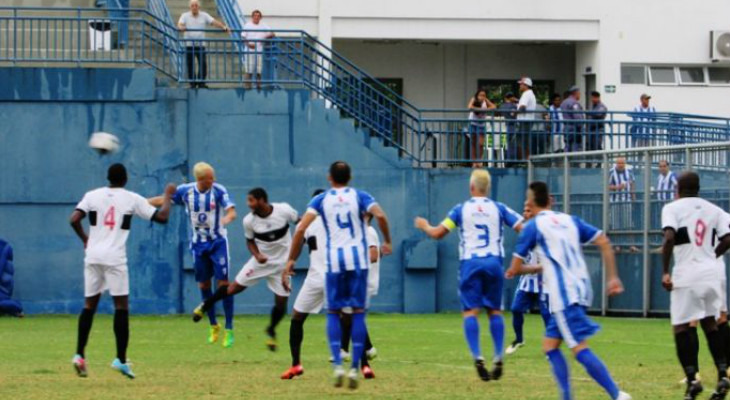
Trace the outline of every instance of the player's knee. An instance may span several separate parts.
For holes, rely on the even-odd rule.
[[[711,316],[703,319],[700,322],[702,328],[705,332],[717,330],[717,322],[715,318]]]
[[[464,311],[463,310],[462,314],[464,318],[474,317],[478,316],[479,312],[479,309],[472,309]]]
[[[199,288],[203,290],[207,290],[211,289],[211,282],[209,279],[208,281],[200,282],[198,284]]]

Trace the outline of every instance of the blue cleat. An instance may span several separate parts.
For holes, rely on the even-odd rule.
[[[127,364],[121,363],[121,361],[117,358],[112,362],[111,367],[116,370],[122,373],[122,374],[130,379],[134,379],[135,375],[132,371],[130,366],[127,362]]]

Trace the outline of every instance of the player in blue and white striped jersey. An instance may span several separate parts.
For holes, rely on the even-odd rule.
[[[669,164],[667,160],[660,160],[658,165],[660,174],[659,173],[656,191],[657,191],[657,200],[669,201],[674,199],[676,195],[677,183],[677,175],[669,169]]]
[[[538,307],[546,327],[550,319],[547,291],[544,288],[543,281],[541,272],[533,274],[526,274],[521,276],[515,293],[511,308],[513,329],[515,333],[515,339],[510,346],[507,347],[505,353],[509,355],[515,353],[519,348],[524,346],[523,328],[524,324],[524,314],[528,312],[533,308]],[[532,266],[539,266],[539,261],[533,251],[526,256],[525,264]],[[531,209],[526,208],[523,212],[523,216],[527,221],[533,217]]]
[[[603,362],[588,348],[587,339],[601,328],[587,316],[586,310],[592,301],[590,277],[581,248],[583,244],[593,243],[598,247],[602,255],[607,278],[607,291],[609,296],[621,293],[624,289],[616,271],[614,254],[609,240],[605,234],[577,217],[549,210],[551,203],[547,185],[543,182],[534,182],[529,185],[525,207],[530,209],[537,215],[526,224],[519,237],[511,267],[505,274],[508,279],[520,274],[543,272],[544,282],[550,294],[550,310],[552,314],[543,341],[543,348],[552,367],[553,373],[561,391],[561,400],[573,400],[567,363],[560,349],[563,341],[568,345],[579,363],[583,365],[590,376],[603,387],[613,400],[630,400],[632,396],[620,391]],[[530,251],[534,251],[542,262],[542,268],[522,265]]]
[[[218,287],[227,287],[229,283],[229,255],[226,225],[236,219],[235,205],[231,200],[225,187],[215,182],[215,172],[212,166],[202,161],[194,165],[193,172],[196,182],[179,185],[172,199],[175,204],[183,205],[190,220],[192,231],[190,246],[193,257],[196,281],[200,289],[203,300],[212,297],[211,279],[215,277]],[[233,343],[233,298],[227,298],[223,303],[225,318],[225,333],[223,347],[230,347]],[[210,326],[208,342],[212,344],[218,341],[221,329],[216,317],[215,309],[211,308],[208,312]],[[150,199],[150,203],[155,205],[159,198]]]

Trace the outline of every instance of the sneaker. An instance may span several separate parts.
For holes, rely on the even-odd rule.
[[[374,373],[370,366],[368,365],[364,366],[363,366],[361,371],[365,379],[374,379],[375,377]]]
[[[355,368],[351,368],[347,375],[348,381],[348,388],[352,390],[353,390],[357,389],[358,385],[358,370]]]
[[[371,347],[373,348],[366,350],[366,356],[368,360],[369,361],[374,360],[377,356],[377,350],[375,347]]]
[[[73,357],[72,362],[78,376],[81,377],[87,377],[88,375],[84,358],[77,354]]]
[[[475,367],[477,371],[479,378],[484,381],[489,381],[491,378],[489,373],[485,366],[483,358],[480,358],[475,361]]]
[[[345,372],[343,367],[341,366],[336,366],[334,370],[333,377],[333,383],[335,388],[339,388],[343,386],[344,382]]]
[[[711,395],[710,400],[721,400],[725,399],[727,395],[730,390],[730,379],[726,378],[723,378],[719,380],[715,390]]]
[[[203,310],[204,303],[200,303],[193,311],[193,317],[192,315],[193,322],[197,323],[198,322],[203,318],[205,313]]]
[[[632,398],[628,393],[621,391],[620,390],[618,397],[617,396],[616,400],[632,400]]]
[[[302,366],[301,365],[297,365],[291,367],[281,375],[281,379],[284,380],[289,380],[294,378],[294,377],[303,375],[304,371]]]
[[[265,332],[268,337],[266,341],[266,346],[270,351],[274,352],[278,349],[278,344],[275,335],[275,331],[270,327],[265,330]]]
[[[501,377],[503,373],[503,361],[501,360],[495,360],[493,364],[493,369],[490,373],[491,379],[495,380],[499,380]]]
[[[213,344],[217,342],[219,338],[222,327],[220,323],[213,325],[210,326],[209,331],[209,335],[207,340],[209,344]]]
[[[129,363],[121,363],[121,361],[117,358],[112,362],[111,367],[116,370],[122,373],[122,374],[130,379],[134,379],[135,375],[131,370]]]
[[[505,353],[508,355],[514,354],[520,348],[526,345],[525,344],[524,342],[519,342],[515,340],[516,341],[513,341],[511,345],[506,348]]]
[[[232,329],[226,329],[224,333],[224,338],[222,344],[223,348],[229,348],[233,346],[234,342],[234,334]]]
[[[698,395],[703,391],[703,388],[700,381],[696,380],[687,385],[685,393],[684,400],[695,400]]]

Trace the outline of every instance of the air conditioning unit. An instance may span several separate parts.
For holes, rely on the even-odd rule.
[[[711,31],[711,50],[710,54],[712,62],[723,61],[730,61],[730,31]]]

